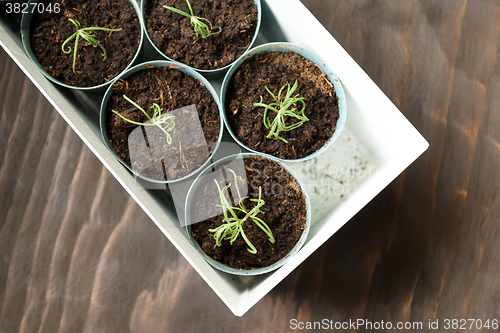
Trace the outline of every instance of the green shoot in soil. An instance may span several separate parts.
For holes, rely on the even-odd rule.
[[[66,39],[62,45],[62,51],[67,54],[71,52],[71,46],[66,51],[65,48],[66,44],[76,37],[75,42],[73,58],[73,71],[76,75],[75,67],[77,55],[78,42],[80,37],[87,41],[88,45],[95,47],[99,47],[103,52],[102,57],[103,55],[103,61],[107,59],[107,55],[105,49],[99,41],[95,37],[95,35],[86,33],[88,32],[85,31],[96,30],[115,32],[123,29],[113,29],[98,27],[94,27],[80,28],[80,23],[72,18],[67,19],[76,26],[77,31],[72,35]]]
[[[167,132],[174,132],[171,134],[175,134],[175,116],[171,114],[167,113],[161,114],[163,109],[159,105],[155,103],[150,107],[154,110],[153,117],[150,117],[147,112],[132,100],[125,95],[123,95],[124,99],[143,112],[146,116],[152,123],[141,123],[133,121],[124,117],[116,111],[112,109],[112,112],[119,116],[124,120],[130,123],[140,126],[157,126],[166,134],[167,138],[167,143],[171,145],[172,141],[171,135]]]
[[[192,8],[190,4],[189,0],[185,0],[187,3],[190,13],[190,14],[184,12],[178,9],[164,5],[163,7],[170,10],[174,12],[182,15],[190,19],[190,22],[193,27],[197,37],[201,34],[202,38],[206,38],[212,35],[219,34],[221,31],[221,27],[218,26],[214,27],[219,29],[216,33],[211,30],[214,28],[209,20],[194,15]],[[201,21],[207,21],[210,27],[206,24]]]
[[[224,216],[223,221],[225,223],[214,229],[209,229],[209,232],[213,232],[216,243],[215,247],[221,246],[222,240],[229,239],[231,246],[234,242],[240,233],[247,244],[249,248],[247,249],[250,253],[254,254],[258,253],[256,249],[246,236],[243,230],[243,225],[249,218],[268,235],[268,239],[271,243],[275,243],[275,240],[269,226],[261,219],[256,216],[260,213],[264,214],[264,212],[259,209],[265,204],[265,200],[261,199],[262,189],[259,185],[259,199],[249,199],[257,204],[249,212],[243,204],[243,200],[247,198],[241,198],[234,171],[230,170],[233,174],[235,178],[235,185],[239,198],[240,198],[239,207],[231,207],[226,198],[224,192],[230,188],[231,184],[228,185],[221,189],[216,179],[215,181],[220,195],[221,205],[216,206],[223,208]],[[244,212],[245,216],[241,219],[237,216],[236,211]],[[230,216],[227,215],[229,211]]]
[[[262,103],[263,99],[260,95],[260,102],[252,104],[255,107],[264,107],[265,109],[263,119],[264,126],[270,131],[266,138],[274,137],[288,143],[288,141],[278,135],[282,131],[289,131],[298,128],[305,122],[310,120],[305,116],[304,112],[306,105],[303,97],[297,97],[300,95],[292,96],[298,85],[296,80],[295,83],[291,89],[289,83],[288,83],[280,89],[276,97],[266,86],[265,88],[275,101],[269,105]],[[285,123],[285,116],[296,118],[300,122],[287,126]],[[268,110],[271,110],[277,113],[271,124],[271,122],[268,117]],[[302,102],[302,107],[299,112],[296,106],[298,102]],[[281,95],[286,86],[287,92],[282,101]],[[288,109],[293,106],[291,110]]]

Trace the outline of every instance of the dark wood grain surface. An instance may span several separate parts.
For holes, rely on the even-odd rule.
[[[426,326],[429,320],[440,319],[442,332],[444,319],[500,319],[500,2],[496,0],[378,0],[304,0],[305,4],[398,107],[431,144],[429,150],[327,242],[242,318],[236,318],[182,257],[2,50],[0,58],[0,332],[93,332],[290,332],[290,319],[305,321],[364,319],[374,322],[421,321]],[[500,331],[491,329],[465,331]]]

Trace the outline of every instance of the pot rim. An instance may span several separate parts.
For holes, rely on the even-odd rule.
[[[346,123],[347,111],[347,106],[345,93],[340,80],[333,70],[331,69],[321,57],[311,50],[297,44],[284,42],[274,42],[260,45],[254,48],[239,58],[229,70],[224,78],[221,88],[221,95],[220,97],[222,109],[222,114],[226,128],[234,140],[242,147],[251,152],[267,156],[271,156],[279,160],[286,162],[302,162],[316,157],[332,146],[332,145],[340,135]],[[339,117],[336,126],[337,127],[331,138],[327,140],[323,146],[315,152],[302,158],[296,159],[282,159],[269,154],[251,149],[245,145],[237,138],[229,124],[226,114],[225,103],[227,87],[231,78],[240,66],[247,60],[255,55],[269,51],[294,52],[299,54],[316,64],[329,79],[334,86],[338,100],[339,112]]]
[[[222,111],[219,99],[214,89],[208,80],[188,66],[175,62],[163,60],[154,60],[138,64],[127,70],[115,78],[107,89],[101,101],[99,117],[99,123],[101,135],[105,145],[109,152],[132,173],[136,176],[151,183],[164,184],[171,184],[185,180],[199,172],[211,161],[221,142],[222,138],[224,125],[222,119]],[[149,178],[140,174],[118,157],[114,150],[111,148],[109,140],[106,133],[106,107],[113,92],[113,86],[118,80],[123,79],[139,71],[153,67],[169,67],[173,65],[173,68],[193,77],[202,83],[211,94],[218,107],[219,113],[220,124],[218,140],[213,148],[211,153],[205,162],[198,168],[183,177],[170,180],[161,180]]]
[[[152,46],[156,52],[167,60],[180,63],[191,68],[200,73],[207,76],[222,75],[226,71],[239,59],[252,49],[253,44],[254,44],[260,30],[261,22],[262,11],[261,6],[261,0],[252,0],[256,3],[258,14],[257,12],[258,17],[256,29],[253,37],[248,47],[245,51],[239,58],[227,65],[221,68],[209,70],[198,69],[168,57],[154,44],[149,35],[147,31],[145,16],[145,5],[148,0],[143,0],[141,4],[140,10],[144,28],[146,38]]]
[[[289,261],[299,251],[306,241],[311,225],[311,216],[312,212],[310,198],[305,185],[296,172],[282,161],[274,157],[270,157],[266,155],[258,153],[241,153],[227,156],[213,163],[202,171],[193,182],[190,187],[186,197],[184,215],[185,213],[185,229],[188,238],[193,247],[198,251],[205,261],[213,267],[223,272],[236,275],[249,276],[265,274],[275,270],[279,268]],[[306,226],[296,244],[288,254],[276,262],[268,266],[256,269],[244,270],[233,268],[223,264],[215,260],[206,254],[201,248],[197,242],[191,235],[191,225],[187,223],[190,215],[190,204],[192,201],[192,197],[196,189],[201,178],[210,173],[211,169],[224,162],[235,159],[240,157],[244,159],[255,157],[267,158],[277,163],[290,173],[297,181],[305,197],[307,211]]]
[[[33,12],[28,11],[27,13],[23,13],[21,20],[21,39],[26,54],[30,60],[45,77],[58,85],[71,89],[85,91],[102,91],[115,80],[113,79],[95,86],[85,87],[79,87],[66,84],[54,78],[42,68],[32,51],[30,40],[30,28],[31,20],[34,14]],[[139,44],[136,52],[134,56],[127,66],[119,73],[114,77],[116,78],[129,69],[136,61],[142,49],[144,38],[144,31],[142,17],[140,14],[140,8],[135,0],[128,0],[132,5],[138,17],[141,31]],[[28,6],[32,3],[38,3],[42,0],[28,0]]]

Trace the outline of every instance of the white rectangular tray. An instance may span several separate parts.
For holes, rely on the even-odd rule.
[[[330,34],[298,0],[262,0],[263,9],[262,26],[256,45],[269,41],[288,41],[310,48],[320,55],[336,73],[342,82],[347,98],[347,124],[341,136],[328,151],[311,161],[291,164],[306,184],[310,192],[313,211],[312,227],[307,240],[300,252],[281,268],[264,276],[238,278],[221,272],[208,265],[190,244],[178,221],[174,206],[166,190],[146,190],[137,183],[134,178],[105,148],[99,131],[98,112],[101,95],[77,93],[55,86],[42,76],[27,58],[23,51],[16,19],[0,12],[0,44],[92,151],[149,216],[158,227],[236,316],[241,316],[245,313],[347,222],[419,156],[427,149],[428,143]],[[216,92],[220,90],[221,81],[212,81]],[[153,59],[146,56],[145,60]]]

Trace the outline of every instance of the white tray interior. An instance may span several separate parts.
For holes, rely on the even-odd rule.
[[[144,189],[134,178],[105,148],[99,131],[98,118],[99,105],[102,94],[91,94],[70,91],[56,86],[42,76],[24,54],[19,33],[19,19],[0,13],[0,44],[10,55],[61,115],[147,214],[234,314],[240,316],[245,313],[329,238],[428,148],[428,143],[330,34],[298,0],[262,0],[263,13],[261,31],[255,45],[270,41],[287,41],[307,47],[317,52],[339,77],[345,89],[348,110],[346,127],[337,141],[324,153],[311,161],[289,164],[297,171],[309,190],[313,209],[312,227],[307,240],[300,252],[281,268],[266,275],[254,277],[237,277],[220,272],[209,266],[192,247],[179,223],[170,191],[165,189]],[[216,91],[220,91],[221,80],[211,81]],[[146,52],[145,60],[161,58]],[[171,189],[174,196],[178,199],[183,196]],[[230,141],[229,136],[225,132],[223,140]]]

